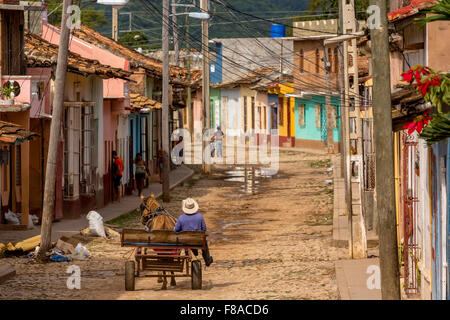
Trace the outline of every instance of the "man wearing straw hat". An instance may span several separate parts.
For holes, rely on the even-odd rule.
[[[179,217],[174,228],[174,232],[189,231],[206,231],[206,225],[202,214],[198,212],[199,207],[197,202],[193,198],[188,198],[182,201],[182,209],[184,214]],[[208,246],[205,241],[206,250],[202,250],[202,255],[207,267],[213,262],[213,258],[210,255]],[[194,249],[193,252],[197,257],[198,251]]]

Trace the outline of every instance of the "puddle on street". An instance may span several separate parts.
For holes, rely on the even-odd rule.
[[[221,220],[215,223],[219,228],[219,230],[211,230],[209,236],[210,242],[213,243],[219,241],[226,241],[241,238],[243,234],[255,232],[259,230],[246,229],[242,229],[226,230],[226,229],[238,226],[263,223],[265,220],[246,219],[236,220],[232,220],[226,219],[228,220]],[[230,214],[236,215],[240,214],[240,212],[233,212]]]
[[[248,224],[252,224],[261,223],[265,221],[263,220],[256,220],[248,219],[245,219],[241,220],[237,220],[229,221],[225,222],[225,220],[222,220],[216,223],[218,225],[222,228],[220,229],[228,229],[226,228],[242,225]]]
[[[249,167],[245,166],[243,167],[235,167],[234,170],[225,171],[225,175],[230,176],[224,179],[224,181],[231,182],[238,182],[243,183],[238,191],[247,194],[255,194],[259,193],[258,185],[262,179],[268,178],[272,178],[273,176],[270,171],[266,168],[256,168],[253,166]]]

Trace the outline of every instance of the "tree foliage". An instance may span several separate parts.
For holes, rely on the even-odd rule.
[[[415,19],[421,26],[425,25],[427,23],[435,21],[450,20],[450,0],[439,0],[433,7],[426,9],[425,9],[421,12],[427,13],[433,15],[423,18],[419,18]]]
[[[108,23],[108,20],[106,19],[104,10],[96,8],[95,5],[88,0],[76,0],[72,3],[79,6],[81,10],[81,20],[82,24],[92,28],[96,28],[104,25]],[[62,12],[62,0],[47,0],[49,17],[48,18],[48,22],[53,25],[59,26],[61,22]],[[40,1],[38,0],[31,0],[34,1]]]
[[[310,0],[308,4],[308,10],[317,13],[334,13],[337,15],[339,11],[339,0]],[[369,0],[355,0],[355,8],[356,14],[358,19],[363,19],[367,16],[365,12],[369,4]]]
[[[136,49],[136,48],[140,47],[144,50],[146,50],[150,49],[148,37],[146,35],[139,31],[131,31],[133,32],[128,32],[123,34],[119,39],[118,42],[125,45]]]

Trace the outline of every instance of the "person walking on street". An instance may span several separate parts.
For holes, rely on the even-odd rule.
[[[123,160],[118,156],[116,150],[112,151],[113,162],[112,167],[113,189],[113,201],[117,198],[118,202],[120,202],[120,190],[121,180],[123,173],[124,167]]]
[[[197,202],[193,198],[188,198],[182,201],[182,209],[184,214],[179,217],[174,228],[174,232],[189,231],[206,231],[207,230],[205,222],[202,214],[198,212],[199,207]],[[213,262],[213,258],[210,254],[207,242],[205,242],[205,248],[202,252],[202,255],[207,267]],[[195,249],[191,250],[196,257],[198,255],[198,251]]]
[[[138,196],[141,196],[142,190],[144,189],[145,185],[145,181],[149,173],[148,166],[147,168],[147,163],[142,159],[142,155],[138,152],[134,161],[135,165],[135,175],[136,183],[138,191]]]
[[[223,137],[224,135],[222,131],[220,126],[217,126],[217,130],[214,135],[215,147],[216,156],[222,158],[223,156]]]

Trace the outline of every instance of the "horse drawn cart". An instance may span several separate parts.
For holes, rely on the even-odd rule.
[[[129,291],[135,290],[135,278],[141,276],[162,278],[162,289],[167,289],[167,277],[171,277],[171,285],[176,285],[175,277],[191,277],[191,283],[192,289],[202,289],[202,272],[201,261],[194,258],[192,250],[201,250],[205,248],[205,242],[206,236],[204,231],[186,231],[178,233],[167,230],[155,230],[148,232],[144,230],[136,229],[123,229],[121,236],[121,245],[125,247],[136,247],[134,261],[126,261],[125,266],[125,289]]]
[[[171,285],[176,285],[175,277],[191,277],[191,283],[192,289],[202,289],[202,274],[201,261],[196,258],[198,250],[206,249],[206,233],[203,231],[184,231],[176,234],[173,230],[177,219],[172,216],[163,208],[158,203],[152,194],[151,197],[143,198],[143,202],[140,207],[141,221],[146,229],[123,229],[121,236],[121,247],[135,247],[134,261],[126,261],[125,266],[125,290],[135,290],[135,278],[140,276],[149,277],[157,277],[163,284],[161,289],[167,289],[167,277],[171,277]]]

